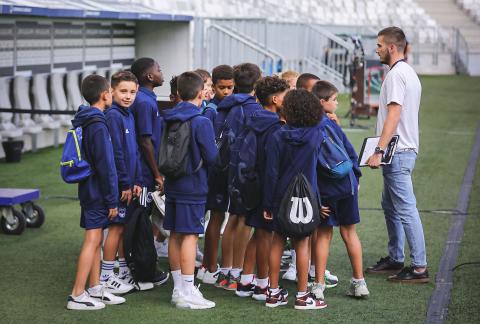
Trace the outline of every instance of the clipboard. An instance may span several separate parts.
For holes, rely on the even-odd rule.
[[[359,166],[362,167],[367,166],[366,162],[369,157],[374,154],[375,150],[375,146],[377,148],[380,137],[365,137],[359,156],[358,161]],[[387,165],[391,164],[399,139],[399,135],[394,135],[387,146],[384,154],[381,161],[381,165]]]

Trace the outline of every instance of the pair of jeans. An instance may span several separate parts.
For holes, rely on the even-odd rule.
[[[412,266],[417,267],[425,267],[427,264],[425,242],[422,223],[416,205],[416,198],[414,193],[412,180],[411,176],[414,168],[417,154],[413,151],[404,151],[395,153],[391,165],[383,166],[384,188],[382,196],[382,207],[384,212],[389,239],[388,246],[389,257],[398,262],[404,262],[405,255],[404,253],[405,237],[409,245]]]

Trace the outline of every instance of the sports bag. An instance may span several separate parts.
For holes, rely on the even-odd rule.
[[[156,272],[157,253],[154,244],[154,239],[152,231],[152,224],[150,220],[150,209],[142,206],[138,205],[134,210],[125,228],[124,237],[123,241],[126,261],[133,277],[136,282],[153,282]]]
[[[353,167],[353,164],[345,150],[342,142],[331,128],[327,125],[325,125],[322,130],[322,141],[319,148],[318,158],[319,166],[319,172],[328,178],[339,179],[343,178],[349,174]]]
[[[311,187],[310,183],[302,173],[299,173],[293,177],[288,187],[286,192],[281,201],[277,217],[279,228],[284,235],[290,237],[304,237],[310,235],[318,226],[320,222],[319,207],[319,202]]]
[[[67,133],[66,140],[63,149],[60,165],[60,171],[62,179],[67,183],[78,183],[88,178],[93,173],[93,169],[87,160],[85,152],[83,148],[83,132],[88,126],[96,122],[105,122],[99,118],[92,118],[84,124],[75,128],[70,129]]]

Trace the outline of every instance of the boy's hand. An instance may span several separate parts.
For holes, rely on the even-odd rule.
[[[325,219],[329,217],[330,215],[330,211],[329,207],[325,206],[321,206],[320,215],[321,217]]]
[[[140,196],[142,192],[142,188],[140,186],[136,185],[134,185],[133,190],[133,196],[136,197],[140,197]]]
[[[121,192],[121,196],[120,200],[123,202],[127,201],[127,205],[129,205],[132,199],[132,190],[130,189],[126,190]]]
[[[338,125],[340,125],[340,121],[338,117],[335,113],[326,113],[328,118],[335,122]]]
[[[265,220],[269,221],[273,220],[273,216],[271,212],[265,211],[264,210],[263,216]]]
[[[118,215],[118,208],[113,208],[109,209],[109,211],[108,217],[111,221],[114,218]]]
[[[164,180],[163,176],[159,176],[155,178],[156,186],[157,190],[161,192],[162,193],[163,193],[164,185]]]

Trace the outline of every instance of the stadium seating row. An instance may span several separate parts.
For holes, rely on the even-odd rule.
[[[45,130],[57,130],[62,126],[70,126],[71,115],[33,114],[29,111],[33,110],[56,111],[75,111],[83,101],[80,91],[80,82],[87,75],[93,73],[99,74],[108,78],[114,73],[120,69],[118,68],[92,70],[72,71],[65,73],[37,74],[31,77],[20,75],[13,77],[6,77],[0,78],[0,107],[8,109],[12,108],[25,110],[25,113],[16,113],[4,112],[0,113],[0,136],[4,139],[21,137],[23,134],[28,135],[33,135],[38,134]]]
[[[480,0],[457,0],[457,2],[461,8],[467,12],[473,19],[475,22],[480,24]]]

